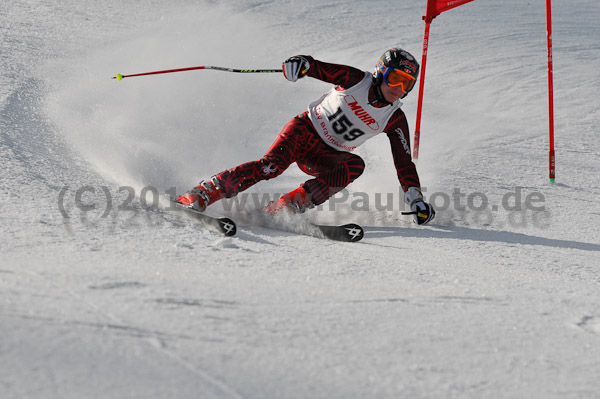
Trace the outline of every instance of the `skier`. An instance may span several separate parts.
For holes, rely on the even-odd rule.
[[[284,61],[282,66],[285,78],[292,82],[307,76],[335,85],[330,91],[308,106],[308,110],[300,114],[287,123],[262,159],[243,164],[215,175],[176,199],[180,204],[201,211],[219,199],[232,197],[261,181],[277,177],[295,161],[302,171],[313,177],[294,190],[268,205],[264,210],[270,213],[276,213],[283,210],[298,213],[323,203],[354,181],[363,173],[365,166],[363,159],[351,151],[379,133],[385,132],[389,139],[398,178],[405,195],[405,202],[410,205],[415,224],[429,223],[436,216],[433,207],[423,200],[418,174],[411,158],[408,124],[400,102],[414,87],[419,71],[419,64],[411,54],[399,48],[393,48],[386,51],[379,60],[373,73],[363,71],[354,67],[323,62],[306,55],[293,56]]]

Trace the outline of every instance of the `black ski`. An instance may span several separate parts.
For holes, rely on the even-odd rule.
[[[244,218],[249,225],[309,236],[328,239],[345,242],[359,242],[364,236],[364,231],[358,224],[352,223],[341,225],[325,225],[311,222],[300,216],[302,215],[273,215],[262,211],[246,213]]]
[[[175,205],[176,209],[182,210],[200,222],[204,226],[211,230],[221,233],[226,236],[231,236],[235,235],[237,231],[237,227],[234,221],[229,218],[223,217],[213,217],[205,214],[192,208],[187,207],[173,200],[170,201]]]
[[[351,224],[328,226],[330,225],[319,225],[313,224],[326,238],[338,241],[351,242],[356,242],[361,240],[364,236],[364,231],[361,226],[353,223],[349,223]]]

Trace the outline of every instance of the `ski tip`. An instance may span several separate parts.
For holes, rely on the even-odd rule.
[[[225,217],[215,217],[207,215],[200,211],[184,205],[171,198],[171,202],[175,205],[174,209],[186,212],[198,220],[204,225],[218,231],[227,237],[234,236],[237,232],[237,227],[235,223],[232,219]]]
[[[356,242],[361,240],[364,236],[364,231],[362,227],[357,224],[351,223],[352,224],[347,224],[343,226],[347,233],[348,239],[349,237],[349,242]]]
[[[364,231],[360,225],[353,223],[343,225],[335,226],[316,225],[325,237],[333,240],[347,242],[357,242],[361,240],[364,236]]]
[[[224,235],[228,237],[233,236],[235,235],[237,231],[237,227],[235,223],[231,219],[222,217],[217,219],[218,223],[219,223],[220,229]]]

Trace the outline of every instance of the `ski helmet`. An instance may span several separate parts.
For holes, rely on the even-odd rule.
[[[384,80],[389,86],[403,86],[405,93],[402,98],[403,98],[414,88],[420,69],[419,64],[413,55],[406,51],[400,48],[393,48],[386,51],[380,58],[373,73],[375,82],[374,83],[378,89]]]

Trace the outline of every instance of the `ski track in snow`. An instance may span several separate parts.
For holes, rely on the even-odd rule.
[[[305,54],[370,70],[383,50],[395,44],[420,53],[425,5],[396,2],[283,1],[107,2],[88,4],[31,0],[7,4],[0,13],[0,158],[4,166],[0,172],[0,388],[3,398],[167,398],[351,398],[600,398],[600,297],[600,241],[598,112],[600,8],[596,0],[553,1],[557,164],[557,183],[547,183],[547,120],[544,2],[478,0],[439,16],[432,24],[418,168],[428,198],[435,199],[439,214],[432,226],[416,227],[401,214],[401,201],[386,138],[375,138],[358,150],[368,167],[335,207],[311,211],[310,219],[335,223],[358,222],[366,228],[364,240],[350,245],[254,226],[237,207],[222,213],[239,221],[237,237],[223,238],[168,209],[167,193],[182,191],[215,172],[261,156],[282,126],[329,87],[306,79],[293,84],[278,76],[239,76],[213,70],[113,81],[114,74],[197,65],[271,68],[290,55]],[[257,185],[248,192],[261,200],[289,191],[305,179],[294,165],[281,178]],[[416,91],[403,102],[410,124],[414,126]],[[358,193],[368,193],[369,211],[361,210]],[[538,200],[533,210],[522,203],[531,194]]]

